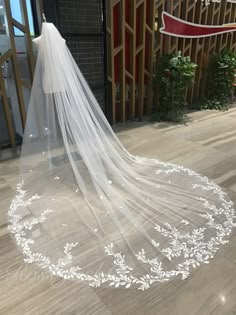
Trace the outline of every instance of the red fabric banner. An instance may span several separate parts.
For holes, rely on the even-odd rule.
[[[161,33],[176,37],[193,38],[206,37],[224,33],[231,32],[236,30],[236,24],[226,24],[218,26],[204,25],[196,24],[185,21],[175,17],[172,15],[164,11],[162,14],[163,27],[160,30]]]

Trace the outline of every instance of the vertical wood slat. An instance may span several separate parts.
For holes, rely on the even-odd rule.
[[[120,97],[121,115],[121,120],[122,122],[126,120],[126,91],[125,87],[126,83],[125,70],[125,52],[126,54],[125,47],[125,0],[120,0],[121,12],[121,44],[122,48],[121,52],[120,71],[121,78],[120,79],[120,88],[121,86],[120,93]]]
[[[159,31],[159,30],[162,25],[162,12],[164,11],[165,7],[165,0],[155,0],[155,4],[156,8],[155,13],[155,18],[154,35],[155,39],[154,48],[154,66],[155,64],[154,73],[155,73],[157,69],[157,63],[160,56],[165,53],[165,38]],[[158,105],[158,91],[156,85],[154,85],[153,88],[153,107],[156,109]]]
[[[154,53],[157,55],[155,57],[158,59],[159,56],[163,53],[164,53],[164,37],[163,35],[159,33],[159,28],[160,28],[162,23],[162,19],[161,15],[165,7],[165,0],[160,0],[162,1],[157,0],[155,1],[156,9],[155,14],[156,14],[155,18],[156,22],[155,29],[154,29],[156,40],[154,49]]]
[[[206,37],[208,38],[196,39],[197,44],[195,48],[197,52],[195,56],[194,55],[190,56],[194,58],[191,59],[198,65],[196,70],[195,83],[193,87],[192,88],[192,94],[190,99],[189,100],[190,103],[194,102],[194,100],[198,99],[198,98],[201,93],[202,90],[204,95],[204,89],[207,76],[207,70],[205,66],[206,62],[204,59],[209,52],[211,39],[210,37]],[[201,9],[201,14],[199,17],[199,23],[203,24],[212,24],[213,15],[213,11],[209,11],[209,6]],[[212,21],[209,23],[208,20]],[[200,50],[199,48],[200,45]]]
[[[227,23],[226,18],[225,20],[225,16],[227,0],[221,0],[221,3],[217,4],[219,5],[219,11],[218,15],[217,24],[222,24]],[[216,51],[219,52],[220,52],[222,46],[223,40],[224,35],[222,34],[217,36],[216,45]]]
[[[17,145],[16,144],[14,128],[13,120],[12,119],[10,110],[10,106],[7,95],[5,85],[3,76],[2,72],[1,67],[2,64],[0,62],[0,92],[1,92],[0,96],[2,97],[3,105],[6,121],[7,126],[9,135],[10,143],[13,148]]]
[[[147,44],[146,46],[148,51],[145,52],[145,56],[147,56],[149,69],[148,70],[148,75],[146,87],[147,91],[146,93],[147,95],[147,102],[146,100],[147,106],[147,113],[150,114],[152,110],[153,104],[152,105],[153,85],[153,76],[152,74],[153,70],[154,50],[154,33],[155,21],[156,3],[155,1],[151,1],[150,6],[150,16],[149,16],[152,33],[148,35],[150,36],[149,42],[147,47]]]
[[[172,38],[171,37],[166,35],[161,35],[164,36],[164,53],[168,53],[171,52],[171,42]],[[169,13],[173,13],[173,1],[168,1],[167,4],[165,0],[165,11],[166,9]],[[162,21],[160,21],[161,23],[162,25]]]
[[[135,115],[135,110],[136,90],[136,0],[132,0],[131,7],[131,11],[132,29],[133,31],[130,55],[131,68],[131,72],[132,78],[130,86],[130,110],[129,115],[130,113],[130,119],[134,119]]]
[[[230,22],[234,20],[236,16],[236,5],[232,3],[231,4],[231,8],[230,10],[231,14],[230,18]],[[228,44],[228,48],[229,47],[233,48],[233,44],[235,44],[233,40],[234,40],[234,33],[232,34],[231,32],[230,36],[230,40]]]
[[[192,60],[198,65],[196,70],[195,79],[195,83],[191,88],[191,95],[188,100],[192,103],[194,99],[198,97],[199,93],[199,91],[203,91],[204,89],[206,77],[206,70],[204,66],[206,62],[206,57],[210,49],[210,38],[203,38],[201,39],[195,39],[193,40],[194,46],[192,50],[191,59]],[[208,13],[208,8],[205,8],[199,3],[195,12],[196,12],[195,19],[196,23],[212,24],[211,22],[209,23],[209,19],[211,19],[210,15]]]
[[[200,53],[202,58],[202,51],[200,52],[198,48],[200,44],[200,40],[198,39],[191,39],[191,45],[190,50],[188,55],[191,57],[191,60],[197,60],[197,58],[199,58]],[[193,22],[198,21],[200,21],[199,20],[201,16],[203,7],[201,3],[196,3],[194,7],[193,16],[192,18]],[[188,93],[188,99],[192,102],[194,95],[194,86],[193,86],[189,88]],[[201,66],[200,68],[198,67],[195,71],[195,77],[200,77],[201,73]],[[186,20],[190,20],[188,14]]]
[[[110,22],[110,52],[111,65],[110,63],[111,70],[110,68],[111,76],[111,90],[112,100],[112,123],[116,124],[116,93],[115,80],[114,61],[114,57],[113,59],[114,53],[114,29],[113,10],[113,6],[111,2],[109,0],[110,4],[109,6]]]
[[[141,36],[141,44],[142,48],[140,52],[138,57],[139,65],[138,86],[138,118],[142,120],[144,109],[144,84],[145,74],[144,70],[145,66],[145,36],[146,32],[145,31],[146,7],[146,1],[144,1],[141,5],[143,10],[141,14],[142,14],[140,23],[141,29],[140,31],[142,35]]]

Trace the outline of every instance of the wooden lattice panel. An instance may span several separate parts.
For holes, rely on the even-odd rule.
[[[107,24],[108,62],[108,79],[111,85],[112,103],[112,122],[123,121],[137,117],[141,118],[145,114],[151,112],[152,104],[152,80],[154,52],[154,21],[156,11],[155,6],[155,1],[143,0],[113,0],[107,2]]]

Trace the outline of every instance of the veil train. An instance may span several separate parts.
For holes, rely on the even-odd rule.
[[[144,290],[177,276],[186,279],[194,268],[203,263],[209,263],[221,245],[226,243],[233,227],[235,215],[233,204],[221,188],[204,176],[182,166],[132,155],[126,151],[113,131],[69,51],[64,40],[52,23],[43,23],[41,36],[38,42],[38,55],[22,148],[20,163],[20,177],[16,193],[9,210],[9,228],[27,263],[36,263],[41,267],[53,274],[68,279],[76,279],[87,282],[91,286],[106,286],[127,288],[134,287]]]

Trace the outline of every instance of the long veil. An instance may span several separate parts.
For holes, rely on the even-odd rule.
[[[68,279],[73,279],[87,282],[91,286],[110,286],[127,288],[134,287],[144,290],[175,277],[187,278],[193,269],[203,263],[208,263],[222,244],[226,243],[234,224],[235,215],[233,204],[219,186],[192,170],[173,164],[131,155],[122,145],[110,126],[67,47],[65,41],[52,23],[43,23],[41,36],[39,42],[37,61],[22,148],[20,164],[20,178],[15,196],[9,210],[9,228],[18,246],[24,254],[26,263],[36,263],[53,274]]]

